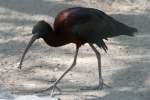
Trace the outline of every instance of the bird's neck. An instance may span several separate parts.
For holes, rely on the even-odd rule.
[[[64,36],[61,36],[54,31],[52,32],[48,34],[46,34],[48,35],[43,38],[46,43],[50,46],[55,47],[62,46],[66,44],[67,44],[67,43],[63,37]]]

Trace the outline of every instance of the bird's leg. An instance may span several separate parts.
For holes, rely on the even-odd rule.
[[[94,46],[93,44],[89,44],[93,51],[95,52],[98,63],[98,67],[99,79],[99,84],[97,88],[94,89],[102,89],[104,85],[108,87],[110,87],[103,82],[103,81],[101,67],[101,55],[98,51]]]
[[[77,56],[78,54],[79,48],[77,46],[76,50],[73,62],[71,66],[59,77],[61,78],[59,78],[47,89],[46,90],[52,89],[51,90],[51,95],[52,97],[55,90],[55,88],[59,90],[61,90],[56,86],[63,77],[76,65]]]

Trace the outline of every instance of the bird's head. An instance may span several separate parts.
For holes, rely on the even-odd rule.
[[[39,21],[37,24],[36,23],[34,27],[33,25],[32,33],[33,35],[26,48],[23,54],[20,62],[19,67],[21,70],[22,63],[25,56],[25,55],[31,46],[35,41],[36,40],[40,38],[44,38],[48,36],[48,33],[49,35],[52,31],[53,33],[53,30],[51,26],[46,22],[42,20],[43,21]]]
[[[47,34],[51,33],[53,30],[51,26],[49,26],[51,25],[46,22],[42,20],[40,21],[36,24],[33,26],[32,32],[33,36],[37,37],[37,40],[39,38],[43,38],[47,36]]]

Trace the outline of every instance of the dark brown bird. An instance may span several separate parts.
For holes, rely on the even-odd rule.
[[[99,82],[98,86],[94,89],[102,89],[103,85],[105,85],[103,82],[101,70],[101,56],[100,54],[93,44],[95,44],[106,52],[107,52],[108,49],[106,45],[103,40],[107,40],[107,38],[123,35],[133,36],[133,33],[138,31],[136,30],[138,29],[130,27],[124,24],[117,21],[113,18],[101,11],[93,8],[76,7],[72,8],[69,8],[60,12],[60,13],[56,16],[53,29],[47,22],[43,21],[39,21],[33,28],[32,32],[33,36],[24,52],[20,62],[19,68],[21,68],[22,63],[26,53],[36,39],[43,38],[44,40],[49,46],[56,47],[62,46],[70,43],[74,43],[76,45],[76,49],[73,63],[72,64],[63,74],[60,78],[56,80],[54,84],[49,88],[47,89],[52,89],[52,94],[55,88],[57,88],[57,83],[71,70],[76,64],[77,57],[80,46],[86,43],[90,44],[89,45],[95,53],[98,61]]]

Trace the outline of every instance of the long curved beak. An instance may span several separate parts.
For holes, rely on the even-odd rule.
[[[36,39],[40,38],[39,34],[37,33],[33,35],[26,48],[21,58],[20,63],[18,67],[20,70],[22,68],[22,64],[25,56],[29,49]]]

